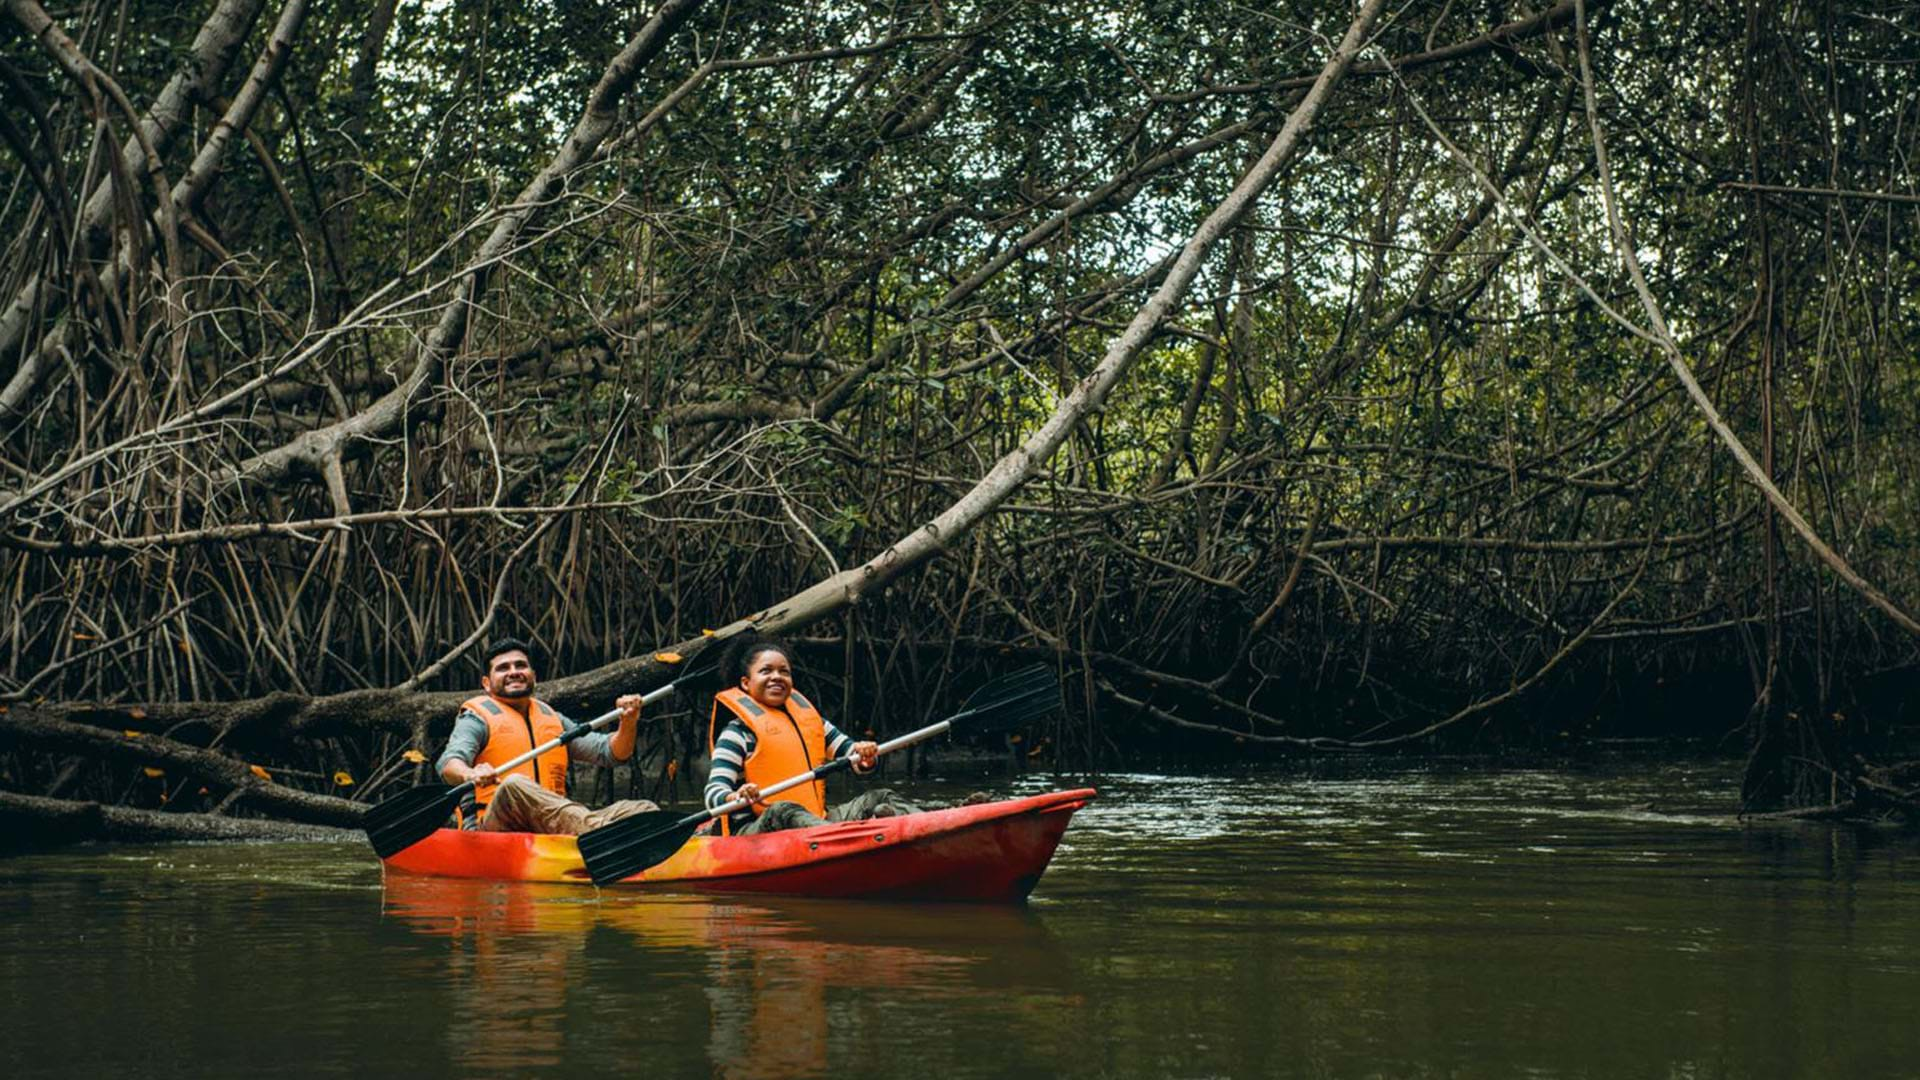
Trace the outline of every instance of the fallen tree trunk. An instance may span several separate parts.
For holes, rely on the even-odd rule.
[[[112,730],[64,721],[31,709],[15,708],[0,716],[0,739],[30,749],[79,754],[91,758],[170,770],[227,788],[250,807],[290,820],[343,827],[357,827],[366,808],[342,798],[303,791],[273,782],[266,770],[213,750],[190,746],[164,737],[128,730]]]
[[[322,696],[279,693],[234,702],[187,702],[136,704],[75,703],[46,705],[30,712],[73,726],[159,732],[183,724],[200,724],[214,730],[222,744],[245,748],[279,744],[290,738],[321,739],[383,732],[416,740],[420,749],[449,729],[461,703],[479,689],[431,693],[372,688]],[[578,675],[541,681],[540,696],[567,714],[599,713],[622,693],[646,691],[671,678],[676,668],[650,655],[616,662]],[[692,657],[710,644],[704,637],[674,645],[673,650]],[[0,715],[0,732],[7,731],[9,717]]]
[[[347,842],[358,838],[358,831],[261,819],[242,819],[209,814],[171,813],[32,796],[0,791],[0,852],[9,853],[87,841],[149,842],[263,840]]]

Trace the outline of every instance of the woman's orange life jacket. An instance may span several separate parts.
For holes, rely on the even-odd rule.
[[[489,695],[480,695],[467,700],[462,707],[480,717],[488,725],[488,737],[474,764],[492,764],[497,769],[508,761],[564,734],[564,725],[558,714],[542,701],[528,697],[526,713]],[[500,775],[516,774],[526,776],[548,790],[565,797],[567,793],[568,748],[562,744]],[[489,802],[498,786],[489,784],[478,787],[473,797],[483,810]]]
[[[813,769],[828,762],[824,717],[798,692],[791,691],[784,709],[768,709],[742,690],[734,688],[717,692],[710,722],[708,748],[710,757],[721,726],[718,719],[722,706],[752,731],[757,744],[744,763],[743,781],[766,787]],[[772,796],[767,803],[794,801],[818,816],[826,817],[825,783],[817,779]],[[756,816],[764,811],[763,804],[751,807]]]

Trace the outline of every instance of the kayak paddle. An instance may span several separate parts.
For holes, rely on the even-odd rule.
[[[636,814],[581,835],[577,842],[589,875],[600,886],[632,876],[670,858],[707,821],[749,808],[747,800],[737,799],[718,807],[677,818],[670,810]],[[877,754],[885,754],[936,736],[957,725],[969,724],[984,727],[1011,727],[1046,715],[1060,707],[1059,689],[1054,674],[1044,666],[1036,665],[983,684],[963,705],[960,711],[944,720],[878,745]],[[762,799],[852,767],[852,758],[840,758],[761,789]]]
[[[376,854],[383,859],[427,838],[444,825],[448,816],[477,785],[470,780],[461,784],[448,787],[430,784],[419,786],[372,806],[365,816],[363,827]],[[617,720],[620,710],[614,709],[510,760],[496,769],[496,776],[503,776],[510,770],[570,741],[609,726]],[[673,681],[643,695],[642,704],[650,704],[673,692],[679,685],[710,674],[718,662],[714,659],[679,674]]]

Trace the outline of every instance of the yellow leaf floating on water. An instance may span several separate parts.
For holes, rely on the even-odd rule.
[[[143,768],[143,773],[150,778],[159,778],[164,776],[164,770],[156,767],[149,766]]]
[[[663,664],[677,664],[682,662],[683,658],[680,654],[673,652],[659,652],[654,655],[654,659]]]
[[[79,641],[89,641],[98,640],[97,636],[92,634],[77,631],[72,634],[73,639]]]
[[[198,789],[197,794],[201,796],[205,796],[209,794],[209,787],[203,786]]]
[[[135,739],[144,737],[146,733],[130,729],[125,729],[123,734],[126,738]]]
[[[337,786],[352,786],[355,782],[353,777],[345,771],[336,771],[333,775],[333,783]]]
[[[703,629],[701,632],[704,637],[715,637],[716,631],[709,629]]]
[[[265,781],[271,782],[272,778],[270,773],[265,769],[257,764],[249,765],[249,770],[252,774]]]
[[[426,755],[421,751],[417,749],[409,749],[403,753],[402,757],[406,761],[415,764],[424,764],[426,761]]]
[[[144,720],[148,715],[147,711],[143,708],[136,706],[127,710],[127,714],[131,719],[138,720]]]

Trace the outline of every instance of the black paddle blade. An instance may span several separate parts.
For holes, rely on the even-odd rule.
[[[1059,686],[1056,675],[1045,666],[1035,665],[992,681],[977,690],[951,719],[957,730],[997,730],[1031,718],[1057,706],[1059,702]]]
[[[366,814],[362,825],[377,855],[384,859],[424,839],[443,826],[463,795],[463,787],[428,785],[414,788],[374,805]]]
[[[989,681],[978,688],[963,703],[960,710],[962,714],[983,710],[998,704],[1038,692],[1057,690],[1057,679],[1052,669],[1040,664],[1035,664]]]
[[[1061,703],[1057,685],[1049,680],[1047,684],[1019,696],[1004,699],[953,718],[956,730],[972,733],[991,733],[1012,730],[1045,717],[1059,710]]]
[[[618,881],[663,862],[681,848],[708,816],[703,813],[680,818],[668,810],[632,815],[578,837],[578,845],[589,875],[597,887]]]

